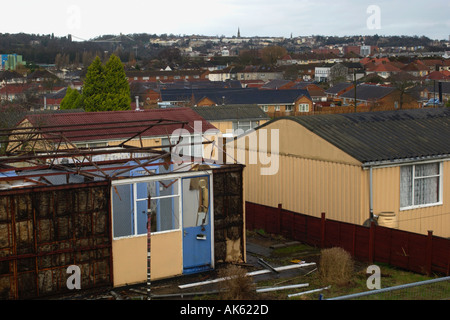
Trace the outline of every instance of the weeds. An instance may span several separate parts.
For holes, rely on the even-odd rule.
[[[346,285],[352,280],[354,268],[354,262],[351,256],[348,252],[341,248],[336,247],[334,248],[326,249],[322,250],[320,259],[319,268],[319,276],[322,282],[325,283],[339,285]]]
[[[247,276],[247,272],[245,269],[235,265],[230,265],[225,268],[219,271],[218,277],[227,279],[219,283],[220,295],[220,299],[225,300],[243,300],[252,299],[255,294],[255,286],[252,278]]]

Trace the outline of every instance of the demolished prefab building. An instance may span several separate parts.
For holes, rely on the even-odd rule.
[[[242,165],[219,165],[200,159],[185,158],[174,161],[165,147],[130,148],[125,145],[120,148],[78,149],[63,148],[57,152],[39,152],[1,157],[0,182],[0,299],[28,299],[69,292],[68,280],[71,275],[69,267],[76,266],[80,269],[81,290],[103,286],[120,286],[145,282],[149,276],[148,264],[150,260],[151,280],[160,279],[214,269],[219,262],[245,262],[245,240]],[[94,153],[97,158],[102,156],[105,161],[92,161]],[[21,167],[14,167],[11,162],[21,162]],[[32,161],[34,166],[23,166],[23,163]]]

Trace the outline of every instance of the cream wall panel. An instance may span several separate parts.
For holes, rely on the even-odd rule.
[[[450,161],[443,162],[443,194],[443,205],[432,206],[407,210],[400,210],[400,167],[391,167],[376,169],[373,170],[374,196],[374,213],[377,214],[388,211],[395,213],[398,220],[398,228],[410,232],[425,234],[430,230],[437,236],[444,237],[450,237]]]
[[[113,260],[114,286],[120,286],[145,282],[147,279],[147,236],[139,236],[114,240],[112,244]],[[181,230],[175,232],[161,233],[152,235],[151,242],[151,279],[154,280],[176,276],[182,274],[182,241]]]
[[[274,207],[281,203],[285,209],[318,217],[324,212],[329,219],[338,220],[352,223],[361,224],[369,218],[369,209],[362,210],[361,202],[364,196],[363,192],[368,189],[361,184],[366,182],[361,176],[363,172],[361,168],[357,166],[294,157],[280,156],[280,168],[277,174],[265,176],[260,175],[260,164],[247,165],[244,173],[247,183],[245,191],[245,197],[247,201],[253,202]]]

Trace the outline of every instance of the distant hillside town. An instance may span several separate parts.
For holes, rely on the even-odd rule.
[[[68,88],[82,91],[88,68],[97,56],[104,63],[113,55],[120,58],[129,84],[131,104],[130,109],[150,109],[174,106],[256,105],[270,117],[298,114],[330,113],[364,110],[413,108],[446,105],[449,97],[450,61],[450,42],[445,40],[433,40],[426,37],[389,36],[366,36],[332,37],[323,36],[273,37],[244,37],[238,27],[236,36],[228,37],[223,36],[134,34],[106,35],[88,40],[80,39],[73,35],[58,38],[53,35],[0,34],[1,69],[0,74],[0,96],[2,104],[26,111],[59,110]]]

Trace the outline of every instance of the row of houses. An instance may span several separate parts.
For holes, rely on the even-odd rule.
[[[208,80],[171,82],[167,83],[134,81],[130,83],[130,88],[132,101],[131,108],[136,109],[163,108],[177,106],[189,106],[194,107],[228,105],[256,105],[270,117],[276,117],[290,115],[308,115],[322,113],[387,110],[420,108],[432,104],[433,106],[447,103],[450,89],[447,81],[437,81],[429,80],[425,83],[420,82],[403,90],[394,84],[383,85],[364,82],[358,84],[355,91],[353,82],[339,82],[327,89],[314,82],[294,81],[278,79],[261,83],[254,86],[246,87],[239,81],[213,82]],[[32,110],[57,110],[66,93],[67,88],[56,86],[51,89],[36,83],[4,85],[0,90],[0,98],[5,101],[13,101],[21,98],[30,93],[37,91],[41,96],[38,100],[33,101]],[[82,87],[74,85],[79,90]]]

